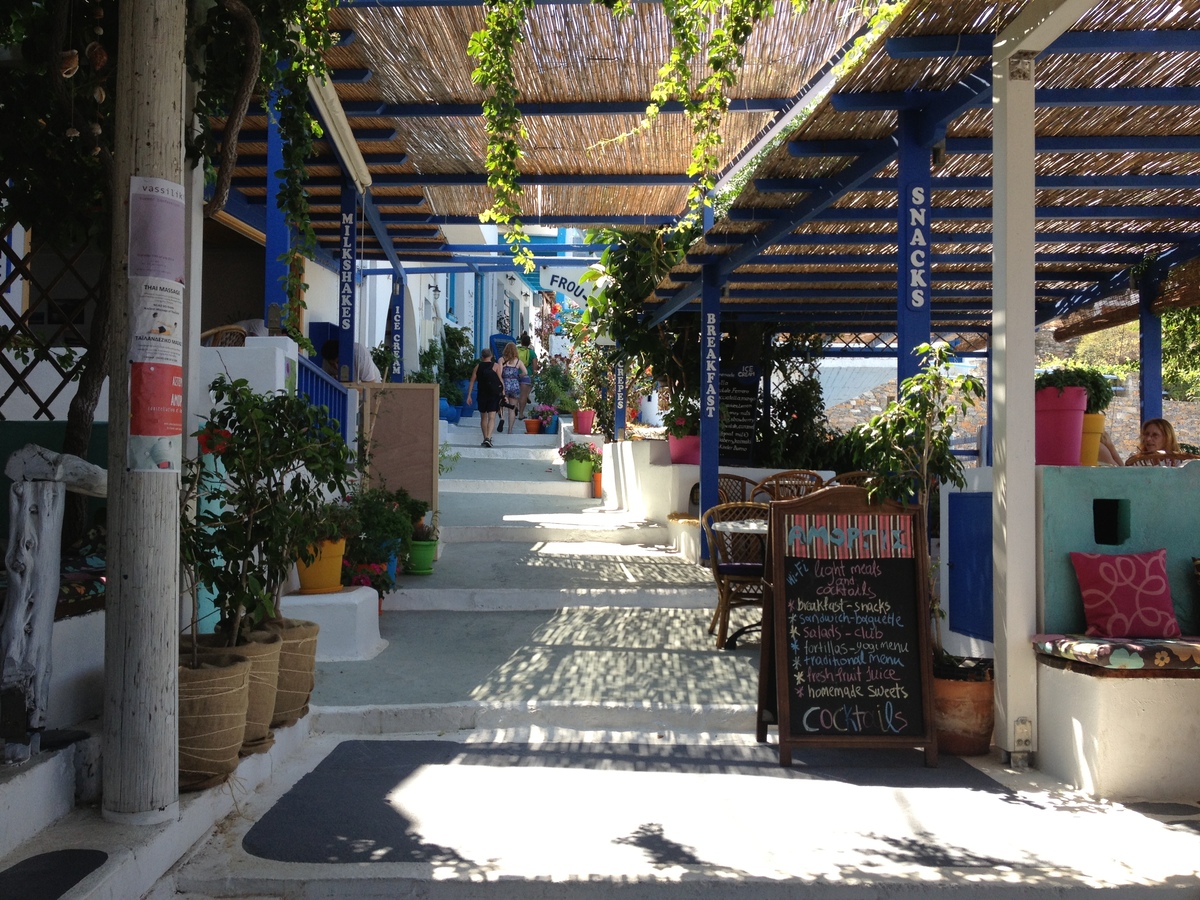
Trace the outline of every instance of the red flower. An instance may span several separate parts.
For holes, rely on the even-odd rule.
[[[199,432],[197,436],[201,452],[205,454],[220,455],[226,452],[230,447],[232,440],[232,433],[225,429],[219,429],[210,427]]]

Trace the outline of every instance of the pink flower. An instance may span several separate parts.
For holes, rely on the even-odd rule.
[[[684,426],[688,423],[685,417],[677,417],[675,420],[675,424],[678,426]]]

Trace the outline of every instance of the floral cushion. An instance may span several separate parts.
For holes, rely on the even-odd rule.
[[[1170,639],[1116,639],[1091,637],[1084,635],[1053,635],[1039,634],[1032,637],[1034,650],[1043,654],[1110,669],[1155,670],[1200,670],[1200,637],[1193,636]]]
[[[1087,624],[1086,635],[1107,637],[1172,638],[1181,634],[1175,613],[1165,566],[1166,550],[1161,549],[1142,553],[1128,554],[1069,553],[1079,583]]]

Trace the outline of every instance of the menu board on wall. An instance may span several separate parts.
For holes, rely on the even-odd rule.
[[[776,697],[781,763],[789,765],[792,747],[807,744],[844,746],[862,744],[925,747],[927,764],[937,764],[931,701],[931,663],[923,540],[916,511],[891,502],[869,504],[864,489],[844,486],[786,503],[772,504],[770,527],[772,570],[772,634]]]
[[[720,459],[723,463],[753,465],[755,453],[755,436],[760,385],[760,377],[758,367],[751,365],[740,366],[735,373],[722,372],[719,379],[720,413],[719,446]]]

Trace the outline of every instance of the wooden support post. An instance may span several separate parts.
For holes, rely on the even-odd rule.
[[[186,4],[134,0],[122,5],[115,109],[109,471],[110,484],[108,581],[106,586],[105,693],[103,716],[103,817],[120,823],[150,825],[175,819],[178,805],[177,672],[179,581],[179,457],[182,435],[168,433],[170,385],[162,395],[164,369],[177,371],[182,419],[182,360],[169,355],[168,341],[160,341],[158,356],[139,348],[133,337],[144,336],[148,309],[171,296],[184,273],[183,150]],[[184,319],[181,309],[172,309],[166,324]],[[138,377],[138,402],[131,401],[133,377]],[[167,204],[177,193],[179,206]],[[134,435],[141,453],[134,453]]]

